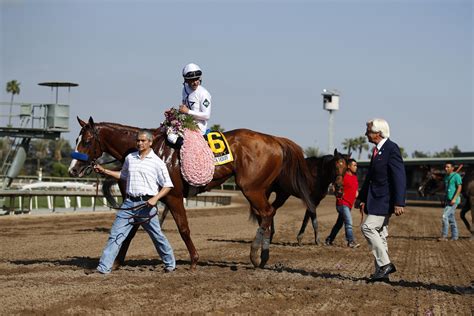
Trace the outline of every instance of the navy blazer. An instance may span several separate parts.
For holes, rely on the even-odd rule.
[[[389,139],[387,139],[376,156],[371,159],[369,170],[361,190],[360,197],[360,201],[365,203],[365,212],[372,215],[387,215],[394,212],[394,206],[405,206],[406,188],[406,175],[402,157],[398,145]]]

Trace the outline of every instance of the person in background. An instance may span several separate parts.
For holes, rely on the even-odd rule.
[[[344,176],[343,183],[344,192],[342,197],[336,199],[336,209],[338,213],[338,218],[332,229],[330,234],[325,241],[325,245],[331,246],[343,224],[345,228],[345,234],[348,247],[355,248],[359,247],[361,245],[355,241],[353,233],[351,210],[358,195],[358,181],[356,173],[357,171],[357,162],[353,159],[349,159],[348,164],[348,168]]]
[[[360,228],[367,241],[375,259],[375,273],[370,276],[369,281],[373,282],[378,281],[387,281],[389,278],[389,274],[396,272],[395,266],[391,261],[389,257],[387,240],[389,219],[394,212],[396,216],[404,215],[404,211],[406,192],[406,175],[403,161],[400,150],[397,144],[389,139],[390,132],[388,123],[383,119],[376,118],[371,120],[366,123],[366,135],[369,142],[375,144],[367,175],[360,192],[360,202],[361,215],[368,214]]]
[[[203,136],[207,131],[208,121],[211,115],[211,101],[212,101],[210,93],[202,86],[202,79],[201,81],[202,72],[201,68],[197,65],[193,63],[189,63],[183,68],[182,73],[184,80],[182,92],[182,103],[179,107],[179,111],[193,116]]]
[[[444,179],[445,187],[445,207],[443,211],[442,220],[442,235],[437,241],[448,241],[448,226],[452,227],[451,228],[451,240],[458,240],[459,237],[458,232],[457,224],[455,218],[455,211],[460,202],[460,195],[462,188],[462,178],[458,173],[454,171],[454,166],[453,162],[449,161],[445,163],[445,167],[446,175]]]

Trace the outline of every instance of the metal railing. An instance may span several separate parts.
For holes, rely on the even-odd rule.
[[[58,207],[58,198],[64,198],[63,206],[67,209],[75,211],[79,208],[83,208],[81,198],[89,198],[91,201],[91,210],[95,211],[98,206],[102,206],[109,210],[112,210],[104,197],[101,193],[97,194],[96,192],[86,191],[46,190],[0,190],[0,197],[4,197],[9,201],[5,207],[6,214],[16,214],[31,213],[33,209],[39,209],[38,204],[38,198],[46,197],[47,205],[47,209],[54,213]],[[185,207],[203,207],[203,208],[219,206],[230,205],[231,203],[232,194],[221,193],[217,192],[206,192],[191,198],[185,199]],[[112,193],[112,196],[121,200],[121,195],[118,193]],[[100,205],[98,205],[98,201],[101,201]]]

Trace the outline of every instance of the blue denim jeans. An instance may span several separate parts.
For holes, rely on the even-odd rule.
[[[448,234],[448,226],[452,227],[451,228],[451,238],[455,240],[459,238],[457,224],[455,218],[455,211],[458,205],[459,204],[454,204],[452,205],[446,205],[446,206],[443,211],[442,220],[442,236],[447,238]]]
[[[157,211],[157,208],[143,208],[139,210],[122,210],[117,212],[115,220],[112,226],[110,234],[99,263],[97,270],[102,273],[110,273],[112,269],[113,263],[120,249],[122,244],[132,229],[132,222],[142,223],[141,225],[149,235],[166,268],[170,268],[174,269],[176,266],[175,258],[171,246],[166,237],[162,232],[159,223],[158,216],[154,216],[149,222],[145,223],[146,219],[140,218],[133,218],[133,216],[147,216]],[[120,208],[128,208],[142,204],[142,201],[133,202],[128,199],[126,199]]]
[[[343,224],[344,224],[345,228],[345,234],[347,242],[351,242],[354,241],[353,231],[352,226],[352,220],[351,211],[349,207],[344,205],[340,206],[336,206],[336,210],[338,211],[338,216],[337,220],[332,229],[330,234],[327,239],[331,241],[333,241],[336,237]]]

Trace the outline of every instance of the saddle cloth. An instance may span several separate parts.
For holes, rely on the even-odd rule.
[[[214,155],[214,165],[222,165],[233,161],[233,156],[229,146],[225,137],[221,132],[216,131],[212,131],[204,135],[207,139],[208,144],[211,150]]]

